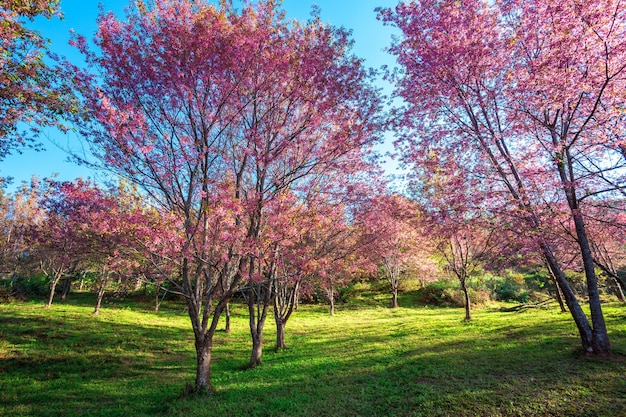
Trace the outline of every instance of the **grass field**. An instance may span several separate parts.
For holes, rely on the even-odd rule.
[[[250,346],[245,310],[235,305],[232,333],[218,332],[212,370],[213,395],[182,397],[183,386],[195,378],[193,341],[189,321],[180,306],[168,305],[159,313],[150,312],[151,306],[125,300],[106,304],[98,317],[91,316],[93,301],[90,295],[75,294],[69,301],[44,309],[42,301],[0,305],[0,416],[452,416],[626,416],[626,305],[610,304],[604,307],[614,353],[608,360],[582,356],[577,333],[570,316],[554,310],[533,310],[520,313],[503,313],[494,308],[475,311],[472,323],[463,322],[463,309],[416,306],[391,310],[374,302],[359,308],[343,306],[333,318],[324,306],[302,306],[287,325],[287,350],[275,354],[273,320],[267,319],[263,367],[246,371]]]

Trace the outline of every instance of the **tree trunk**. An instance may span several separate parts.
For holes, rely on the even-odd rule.
[[[275,316],[276,320],[276,351],[287,348],[285,341],[285,332],[286,322],[285,322],[281,319]]]
[[[558,283],[555,278],[554,280],[553,278],[553,282],[555,286],[555,295],[560,307],[561,313],[566,313],[567,311],[563,299],[562,292]]]
[[[593,336],[591,327],[583,310],[577,300],[574,292],[558,264],[550,246],[545,242],[541,242],[540,244],[543,255],[557,282],[560,289],[562,290],[565,301],[579,331],[583,348],[586,352],[593,353]]]
[[[252,335],[252,347],[249,368],[252,369],[262,364],[263,337],[262,331]]]
[[[160,293],[160,285],[157,284],[155,288],[155,312],[159,312],[160,304],[159,291]]]
[[[550,266],[547,262],[543,265],[547,268],[549,276],[555,288],[555,296],[559,304],[562,313],[566,313],[567,311],[564,304],[562,293],[562,291],[556,278],[555,274]]]
[[[53,302],[53,300],[56,288],[57,283],[57,279],[53,279],[50,284],[50,292],[47,304],[46,303],[46,308],[50,308]]]
[[[465,279],[464,279],[462,280],[461,281],[461,285],[464,296],[465,318],[466,322],[471,320],[471,306],[469,294],[468,289],[466,285]]]
[[[94,310],[93,315],[98,315],[100,310],[102,301],[105,293],[106,287],[108,284],[109,272],[107,271],[102,271],[101,276],[101,284],[98,290],[96,305]]]
[[[327,290],[327,295],[329,300],[330,306],[330,316],[334,316],[335,312],[334,292],[334,285],[331,284],[329,288]]]
[[[60,270],[56,272],[53,272],[52,278],[50,284],[50,292],[47,304],[46,303],[46,308],[50,308],[53,302],[54,297],[56,289],[56,287],[62,275],[62,271]]]
[[[614,282],[615,288],[615,292],[617,296],[619,301],[623,303],[626,302],[626,298],[622,287],[619,280],[615,278],[612,278]]]
[[[610,350],[610,343],[602,310],[598,287],[597,276],[595,272],[593,258],[590,243],[589,243],[583,218],[579,210],[574,210],[573,215],[578,241],[581,251],[586,278],[592,324],[592,345],[593,353],[603,355],[609,354]]]
[[[290,285],[289,279],[287,278],[282,280],[278,279],[274,286],[274,294],[273,298],[274,302],[274,315],[276,326],[276,351],[286,348],[285,337],[285,328],[288,321],[296,306],[301,281],[298,279]]]
[[[72,277],[70,276],[68,276],[64,282],[61,294],[61,300],[64,301],[69,293],[71,288],[72,281]]]
[[[392,299],[391,308],[395,308],[394,309],[399,307],[398,302],[398,289],[397,287],[392,289]]]
[[[594,264],[600,268],[609,278],[613,279],[614,283],[616,287],[615,291],[618,298],[621,302],[625,302],[626,298],[624,294],[624,290],[626,290],[626,284],[616,272],[613,267],[603,262],[601,262],[594,258]]]
[[[210,381],[211,373],[210,367],[211,363],[212,353],[213,338],[219,322],[220,317],[232,293],[220,300],[213,311],[209,328],[205,327],[208,323],[208,315],[201,319],[196,313],[199,311],[198,306],[193,300],[187,299],[188,312],[194,331],[196,354],[196,379],[194,388],[194,392],[205,392],[212,393],[213,389]],[[209,296],[209,302],[211,301]]]
[[[608,354],[610,350],[609,340],[600,300],[597,279],[594,268],[594,259],[580,207],[580,202],[576,194],[576,184],[573,167],[574,163],[569,147],[564,147],[561,152],[557,152],[557,169],[575,228],[577,241],[582,258],[586,278],[588,299],[591,315],[591,327],[585,317],[587,325],[586,333],[589,340],[583,344],[587,352],[602,355]],[[553,133],[553,142],[555,146],[561,146],[562,136]]]
[[[256,284],[256,290],[254,283],[251,283],[248,292],[249,323],[252,341],[252,349],[249,367],[254,368],[262,363],[263,332],[272,293],[272,281],[268,280],[264,282]]]
[[[229,303],[226,304],[225,313],[225,327],[224,331],[227,333],[229,333],[231,329],[231,319],[230,312]]]
[[[204,391],[208,392],[212,392],[212,389],[210,381],[210,368],[212,352],[212,335],[206,333],[203,338],[196,336],[195,344],[197,361],[196,373],[195,392],[200,392]]]

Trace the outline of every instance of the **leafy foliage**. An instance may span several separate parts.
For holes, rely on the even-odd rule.
[[[28,28],[27,21],[31,21],[38,16],[49,18],[60,17],[59,0],[4,0],[0,7],[0,161],[11,152],[19,149],[35,139],[42,126],[51,125],[66,129],[59,121],[61,116],[75,110],[75,106],[71,93],[71,88],[64,83],[65,78],[61,77],[58,69],[48,66],[44,59],[48,42],[35,31]],[[30,125],[31,131],[24,131],[20,124]]]

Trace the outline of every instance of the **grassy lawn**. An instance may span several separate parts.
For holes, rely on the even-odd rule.
[[[626,416],[626,306],[615,303],[604,307],[614,353],[609,359],[587,358],[580,353],[577,331],[569,315],[553,310],[535,310],[518,313],[502,313],[493,308],[475,311],[472,323],[463,323],[463,309],[416,306],[391,310],[374,301],[360,308],[341,306],[333,318],[324,306],[302,306],[287,325],[287,350],[275,354],[273,320],[267,319],[263,367],[246,371],[250,346],[245,309],[234,305],[232,333],[218,332],[214,355],[212,382],[216,390],[215,395],[185,398],[181,395],[186,382],[194,382],[195,360],[190,322],[180,306],[166,305],[159,314],[150,311],[150,305],[124,301],[106,304],[98,317],[94,317],[91,295],[74,294],[67,303],[55,303],[50,310],[43,309],[43,301],[0,305],[0,416],[425,416]]]

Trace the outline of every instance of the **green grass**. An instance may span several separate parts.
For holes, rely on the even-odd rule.
[[[577,333],[569,315],[552,310],[534,310],[521,313],[506,313],[487,309],[475,311],[472,323],[463,322],[463,309],[418,306],[393,310],[384,307],[388,300],[341,307],[335,317],[330,317],[325,306],[303,306],[287,324],[287,351],[276,353],[272,350],[275,336],[272,319],[266,324],[264,364],[255,370],[246,370],[250,346],[245,310],[235,305],[232,333],[217,333],[212,371],[213,395],[182,397],[183,386],[195,378],[193,341],[188,318],[178,305],[165,305],[159,314],[150,311],[151,306],[129,301],[105,304],[99,316],[94,317],[91,296],[78,294],[65,303],[57,303],[47,311],[41,301],[0,305],[0,416],[409,416],[626,416],[626,307],[615,303],[604,307],[614,353],[608,360],[582,356]]]

